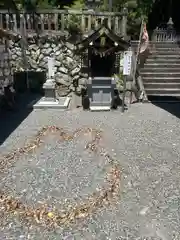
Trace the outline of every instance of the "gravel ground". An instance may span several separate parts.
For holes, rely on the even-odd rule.
[[[105,112],[85,112],[80,109],[64,112],[56,110],[37,110],[32,112],[5,141],[0,147],[1,153],[6,153],[15,148],[21,147],[34,136],[39,129],[46,125],[56,125],[72,132],[78,128],[94,127],[103,131],[103,145],[110,154],[115,157],[121,167],[122,174],[121,185],[121,194],[116,204],[99,209],[92,215],[83,221],[68,228],[63,227],[50,231],[43,227],[34,225],[30,227],[11,214],[2,215],[0,219],[1,228],[0,239],[28,239],[41,240],[64,239],[104,240],[109,239],[113,240],[120,239],[144,239],[165,240],[180,239],[180,180],[179,176],[180,168],[179,160],[180,156],[180,119],[172,115],[166,111],[151,104],[133,104],[130,109],[123,114],[119,111]],[[84,146],[87,139],[85,135],[68,142],[59,143],[57,136],[49,135],[44,142],[34,153],[23,156],[10,168],[2,174],[0,186],[3,190],[21,198],[21,200],[29,204],[38,205],[38,201],[46,200],[59,208],[63,207],[65,201],[73,203],[83,200],[104,183],[106,162],[102,156],[85,151]]]

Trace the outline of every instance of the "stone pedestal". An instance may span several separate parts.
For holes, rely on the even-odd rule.
[[[55,82],[54,83],[53,79],[46,79],[48,80],[44,83],[43,87],[45,94],[45,96],[41,99],[37,103],[33,105],[33,108],[37,109],[42,108],[40,109],[45,108],[62,109],[67,109],[70,101],[70,98],[68,97],[63,97],[58,99],[58,100],[56,99]]]
[[[55,81],[54,83],[52,79],[46,79],[48,80],[44,83],[43,87],[45,94],[44,100],[48,101],[52,101],[54,102],[56,101],[55,86]]]

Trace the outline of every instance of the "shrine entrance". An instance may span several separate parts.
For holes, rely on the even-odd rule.
[[[110,110],[112,102],[114,95],[114,91],[116,87],[116,83],[115,81],[114,74],[119,74],[120,56],[121,53],[129,48],[130,44],[122,39],[122,38],[116,35],[103,23],[99,29],[82,41],[76,45],[76,50],[77,48],[78,53],[81,52],[84,58],[82,62],[82,67],[88,75],[87,92],[87,96],[90,102],[90,110],[92,106],[99,107],[105,107]]]
[[[112,77],[115,64],[116,57],[115,54],[106,55],[104,56],[100,56],[98,53],[97,55],[93,54],[92,53],[91,60],[91,73],[92,77]]]

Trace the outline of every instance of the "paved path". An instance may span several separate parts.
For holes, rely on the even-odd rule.
[[[37,110],[32,112],[9,137],[0,148],[1,153],[6,153],[13,149],[20,147],[37,133],[39,129],[46,125],[55,125],[71,131],[81,128],[92,127],[103,131],[103,144],[110,155],[114,156],[120,165],[122,173],[120,195],[115,205],[103,207],[81,222],[69,227],[61,227],[55,230],[48,231],[39,225],[30,227],[15,216],[9,215],[0,218],[1,225],[0,239],[34,239],[41,240],[63,239],[104,240],[109,239],[113,240],[120,239],[160,239],[165,240],[180,239],[180,131],[180,120],[166,111],[151,104],[134,104],[128,111],[123,114],[119,111],[109,112],[84,112],[79,109],[65,112],[50,110]],[[38,201],[46,200],[61,209],[61,202],[67,201],[73,204],[85,198],[103,184],[105,175],[103,170],[106,166],[105,160],[100,156],[90,154],[84,150],[84,143],[88,140],[84,137],[67,143],[59,143],[54,135],[45,138],[45,142],[34,154],[22,156],[14,165],[2,174],[0,188],[28,203],[36,205]]]

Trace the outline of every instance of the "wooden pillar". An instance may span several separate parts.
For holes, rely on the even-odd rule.
[[[20,27],[21,39],[20,41],[22,53],[23,66],[25,71],[26,71],[26,75],[27,87],[29,90],[28,72],[27,74],[28,70],[27,72],[28,68],[28,63],[26,53],[27,44],[26,37],[26,25],[24,11],[22,15],[21,13],[20,20]]]
[[[127,18],[128,12],[127,8],[124,8],[123,11],[122,23],[121,30],[122,35],[125,40],[127,36]]]
[[[151,39],[153,41],[157,41],[157,37],[158,27],[156,27],[156,28],[153,32]]]
[[[92,77],[91,65],[92,51],[90,47],[88,49],[88,78],[91,77]]]

